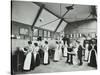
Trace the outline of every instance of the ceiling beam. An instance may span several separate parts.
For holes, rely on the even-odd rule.
[[[44,7],[44,5],[41,5],[40,9],[39,10],[33,23],[31,29],[33,30],[34,25],[35,27],[36,22],[38,19]]]
[[[59,27],[64,19],[63,17],[71,10],[67,10],[62,16],[60,21],[54,32],[56,32]]]
[[[45,7],[43,8],[55,16],[60,19],[61,18],[63,17],[56,15],[56,14]],[[34,3],[40,7],[42,6],[40,5],[44,5],[42,3],[38,2],[32,2]],[[70,23],[64,19],[62,20],[65,21],[66,23]]]
[[[44,8],[45,10],[49,12],[55,16],[59,18],[61,18],[61,17],[57,15],[45,7]],[[44,5],[42,3],[38,2],[32,2],[35,3],[37,5],[41,7],[41,5]]]
[[[77,21],[71,22],[69,24],[73,23],[84,22],[95,21],[97,21],[97,18],[93,18],[89,19],[86,19]]]
[[[63,20],[63,18],[62,18],[56,28],[54,32],[56,32],[59,27],[61,24]]]
[[[60,19],[61,19],[54,32],[56,32],[63,20],[64,21],[67,23],[70,23],[63,18],[64,17],[67,12],[68,14],[68,11],[66,11],[64,15],[61,17],[57,15],[45,7],[43,7],[43,8],[52,14]],[[39,2],[32,2],[34,3],[40,7],[44,5],[45,4],[43,4]]]

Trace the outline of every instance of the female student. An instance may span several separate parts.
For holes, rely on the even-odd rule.
[[[73,51],[75,54],[73,57],[73,64],[76,65],[78,64],[78,58],[77,54],[78,48],[78,44],[76,40],[75,39],[75,43]]]
[[[48,43],[49,42],[45,41],[44,50],[44,60],[43,64],[45,65],[49,64],[49,60],[48,49]]]
[[[78,49],[77,53],[78,57],[79,65],[82,65],[83,64],[82,57],[82,52],[83,48],[80,42],[81,41],[77,41],[78,43]]]
[[[28,71],[34,69],[34,64],[33,66],[34,61],[33,50],[32,42],[30,41],[28,41],[28,45],[25,49],[27,50],[25,52],[24,50],[26,57],[24,63],[23,70]]]
[[[64,57],[67,57],[67,50],[68,52],[67,47],[68,49],[67,41],[65,41],[64,48]]]
[[[73,50],[73,46],[71,41],[68,47],[67,58],[67,59],[66,63],[73,64],[73,52],[72,54]]]
[[[89,40],[85,39],[87,40],[84,40],[84,44],[85,52],[85,61],[88,61],[88,56],[89,52],[88,47],[89,49]]]
[[[97,43],[96,45],[97,41],[97,40],[93,38],[92,38],[90,42],[91,43],[89,47],[90,52],[89,55],[88,65],[93,67],[97,68]]]
[[[33,52],[34,56],[34,66],[39,66],[40,64],[40,57],[39,52],[38,54],[39,48],[38,43],[34,43],[34,48]]]
[[[59,50],[59,59],[62,59],[62,48],[63,44],[61,40],[59,42],[58,52]]]
[[[54,60],[55,62],[59,61],[60,57],[59,59],[59,44],[57,40],[56,42],[56,46],[54,56]]]

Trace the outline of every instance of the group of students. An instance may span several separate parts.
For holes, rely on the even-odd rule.
[[[81,65],[83,64],[83,60],[87,62],[89,66],[97,67],[97,42],[96,44],[97,40],[95,38],[91,38],[90,40],[85,39],[84,41],[83,39],[83,43],[79,40],[74,40],[74,42],[69,42],[67,39],[66,41],[60,40],[56,40],[56,48],[54,49],[54,53],[53,58],[54,62],[59,62],[62,58],[63,57],[67,58],[66,59],[66,61],[65,62],[69,64],[73,64],[77,65],[75,64]],[[40,65],[41,61],[42,60],[43,64],[46,65],[50,64],[49,55],[49,50],[48,41],[44,41],[44,44],[41,44],[41,41],[39,41],[35,43],[32,44],[32,41],[28,41],[28,46],[27,46],[22,49],[24,53],[25,57],[23,66],[23,70],[27,71],[32,70],[36,67]],[[39,59],[42,57],[43,59]]]
[[[74,42],[67,43],[67,41],[65,41],[64,45],[64,49],[63,47],[64,51],[63,52],[65,57],[66,55],[67,57],[66,63],[73,64],[77,65],[75,64],[82,65],[84,60],[86,63],[87,61],[88,66],[96,67],[97,69],[97,42],[96,38],[93,38],[89,39],[85,38],[84,40],[80,39],[82,40],[74,40]]]
[[[81,39],[77,40],[79,39],[74,39],[72,42],[71,39],[63,40],[64,41],[60,40],[56,41],[56,46],[54,56],[54,61],[61,61],[59,60],[63,57],[66,57],[66,61],[65,62],[69,64],[78,65],[82,65],[83,63],[83,61],[88,63],[86,64],[89,66],[91,66],[97,68],[97,39],[95,38],[87,39],[87,36],[85,39]]]
[[[32,41],[28,41],[28,46],[27,46],[22,49],[24,53],[25,57],[24,61],[23,68],[24,71],[28,71],[32,70],[36,67],[39,66],[41,61],[40,62],[41,51],[40,53],[42,47],[43,52],[44,52],[43,59],[43,63],[44,65],[49,64],[49,60],[48,51],[48,41],[45,41],[43,46],[41,46],[43,47],[39,46],[39,43],[36,42],[32,44]]]

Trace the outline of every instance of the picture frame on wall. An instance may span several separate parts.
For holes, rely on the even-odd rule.
[[[20,27],[19,30],[19,34],[22,35],[27,35],[28,37],[29,33],[29,29],[28,28],[24,28]]]

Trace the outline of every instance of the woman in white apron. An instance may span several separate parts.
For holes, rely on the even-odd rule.
[[[39,52],[38,54],[39,48],[38,43],[34,43],[34,52],[33,50],[34,58],[34,62],[35,66],[39,66],[40,64],[40,59]]]
[[[44,60],[43,64],[45,65],[49,64],[49,60],[48,49],[48,43],[49,42],[45,41],[44,50]]]
[[[73,64],[76,65],[78,64],[78,59],[77,54],[78,48],[79,46],[77,42],[75,43],[75,47],[73,51],[74,51],[75,55],[74,57],[73,55]]]
[[[33,54],[33,50],[32,43],[31,41],[28,41],[28,45],[26,53],[25,51],[26,57],[24,63],[23,70],[27,71],[31,70],[31,68],[33,65],[32,64],[34,60],[33,56],[32,52]]]
[[[67,51],[68,44],[67,46],[67,40],[64,45],[64,57],[67,57],[67,53],[68,49]]]
[[[56,46],[54,56],[54,60],[55,62],[59,61],[60,57],[59,59],[59,45],[57,40],[56,42]]]
[[[62,59],[62,43],[63,42],[59,41],[59,45],[58,49],[59,53],[59,59]]]
[[[88,49],[89,45],[88,42],[85,46],[85,61],[88,61],[88,56],[89,50]]]

